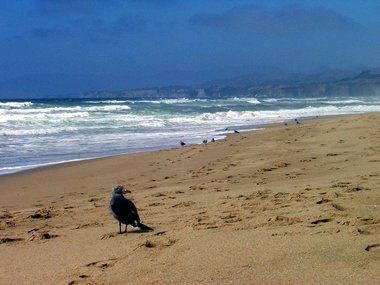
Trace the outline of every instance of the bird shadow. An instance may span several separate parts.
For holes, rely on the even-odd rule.
[[[133,234],[144,233],[148,233],[153,231],[142,230],[140,229],[132,229],[134,230],[130,230],[125,232],[118,233],[119,235],[126,234]]]
[[[100,239],[103,240],[116,237],[118,236],[132,234],[138,234],[152,232],[150,231],[143,230],[137,229],[135,229],[130,231],[124,232],[117,232],[104,234]]]

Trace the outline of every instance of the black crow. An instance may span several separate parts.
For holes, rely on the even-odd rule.
[[[153,231],[153,229],[141,223],[136,206],[134,204],[131,200],[127,199],[122,195],[125,193],[130,193],[130,191],[126,189],[122,185],[118,185],[113,188],[113,194],[112,198],[110,202],[110,207],[113,217],[119,221],[119,231],[121,234],[121,224],[125,224],[125,233],[127,230],[127,225],[132,225],[130,226],[137,227],[143,231]]]

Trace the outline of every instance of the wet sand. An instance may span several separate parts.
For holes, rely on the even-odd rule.
[[[380,114],[367,114],[304,121],[272,126],[263,130],[229,135],[226,139],[205,145],[193,145],[167,150],[132,154],[56,165],[21,173],[0,176],[0,284],[298,284],[380,284]],[[111,215],[108,208],[112,187],[117,184],[126,184],[133,192],[127,196],[134,201],[144,223],[154,228],[155,232],[141,233],[132,231],[125,234],[118,234],[118,224]]]

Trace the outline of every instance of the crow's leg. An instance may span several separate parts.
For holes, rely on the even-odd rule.
[[[126,234],[127,230],[127,224],[125,224],[125,231],[124,231]]]
[[[121,230],[121,222],[119,222],[119,233],[121,234],[122,233]]]

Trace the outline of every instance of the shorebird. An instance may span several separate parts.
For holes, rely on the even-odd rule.
[[[127,193],[131,193],[129,190],[125,189],[125,187],[121,185],[118,185],[113,188],[112,193],[112,198],[110,202],[110,207],[113,217],[119,221],[119,233],[122,233],[121,228],[121,224],[125,224],[125,228],[124,232],[127,232],[127,225],[132,225],[130,226],[136,227],[143,231],[153,231],[153,229],[141,223],[136,206],[134,204],[132,201],[124,197],[123,194]]]
[[[234,133],[241,133],[239,131],[235,130],[234,129]]]
[[[180,145],[183,146],[187,145],[186,144],[185,142],[181,141],[180,140]]]

